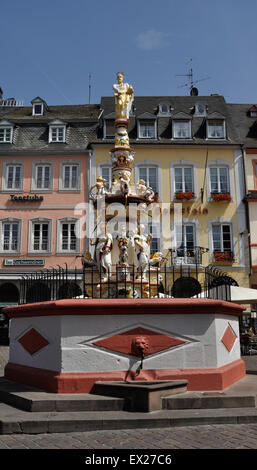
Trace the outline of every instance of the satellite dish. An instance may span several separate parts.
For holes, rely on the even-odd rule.
[[[196,87],[192,87],[190,91],[190,95],[193,96],[198,96],[198,89]]]

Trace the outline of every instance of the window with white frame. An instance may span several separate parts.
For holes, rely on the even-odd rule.
[[[212,244],[213,252],[227,252],[232,253],[233,249],[232,232],[231,224],[225,223],[222,223],[218,224],[212,224]]]
[[[184,223],[180,224],[176,224],[175,227],[175,235],[177,255],[179,257],[190,256],[194,256],[195,240],[195,225],[193,224],[187,223]]]
[[[219,166],[221,167],[211,167],[209,168],[210,176],[210,192],[213,193],[230,193],[229,175],[229,171],[228,167],[224,166]]]
[[[67,162],[63,162],[61,166],[60,184],[60,188],[61,190],[70,191],[76,191],[80,189],[80,165],[79,163]]]
[[[36,101],[31,104],[33,104],[33,108],[32,113],[34,116],[38,116],[43,115],[44,110],[44,106],[42,101]]]
[[[52,143],[60,143],[60,142],[64,143],[65,141],[66,128],[65,125],[51,125],[49,129],[49,142]]]
[[[8,219],[6,220],[1,221],[1,252],[8,253],[18,253],[18,252],[20,248],[20,222],[21,221]]]
[[[169,104],[164,102],[165,103],[160,103],[159,106],[159,115],[163,115],[165,116],[170,115],[171,108]]]
[[[160,249],[160,231],[158,225],[157,226],[153,223],[150,223],[149,226],[149,231],[152,235],[152,241],[150,247],[150,251],[151,253],[155,253],[159,251]]]
[[[104,122],[104,138],[108,139],[109,138],[114,138],[115,134],[115,120],[113,119],[105,119]]]
[[[30,237],[30,250],[28,251],[35,252],[50,252],[51,234],[51,228],[50,221],[46,219],[44,220],[35,220],[31,221],[31,225],[30,228],[31,232]]]
[[[156,123],[155,121],[151,121],[145,120],[147,121],[139,121],[139,138],[146,139],[155,139],[156,137]]]
[[[174,120],[173,123],[173,138],[176,139],[186,139],[191,138],[191,121],[187,120]]]
[[[59,221],[58,222],[58,251],[61,252],[69,252],[73,253],[79,251],[79,239],[77,236],[77,231],[76,229],[78,222],[76,219],[68,220],[70,219],[64,219]]]
[[[49,164],[37,164],[35,165],[34,174],[34,182],[33,189],[40,190],[50,190],[52,186],[52,166]]]
[[[152,188],[154,192],[159,192],[158,175],[158,168],[155,166],[139,166],[138,169],[138,173],[139,179],[143,179],[145,181],[146,185],[147,186]]]
[[[194,115],[197,116],[205,116],[207,111],[207,107],[206,104],[202,103],[197,103],[195,104]]]
[[[180,192],[193,192],[194,190],[193,173],[193,168],[189,166],[183,166],[179,167],[174,167],[174,191],[175,193]]]
[[[224,139],[225,137],[225,120],[223,119],[210,119],[212,120],[207,120],[207,138],[216,139]]]
[[[3,180],[2,182],[3,190],[8,191],[21,191],[23,188],[23,165],[22,163],[10,162],[4,162],[3,169]]]
[[[12,143],[13,129],[13,127],[11,126],[5,126],[0,125],[0,143]]]
[[[112,185],[112,170],[111,166],[101,166],[101,174],[102,178],[106,181],[107,189],[108,190],[110,190]]]

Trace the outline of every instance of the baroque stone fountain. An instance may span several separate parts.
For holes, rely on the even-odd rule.
[[[92,284],[87,289],[88,296],[92,298],[118,297],[124,297],[124,282],[126,282],[125,293],[127,298],[152,297],[156,295],[162,278],[155,273],[159,270],[152,265],[159,267],[165,260],[161,252],[151,253],[152,233],[146,233],[147,226],[141,221],[147,220],[147,208],[156,201],[157,197],[152,188],[147,186],[144,180],[140,179],[136,186],[132,181],[132,173],[134,161],[134,151],[130,146],[128,131],[130,113],[134,96],[134,91],[132,86],[124,82],[124,76],[122,72],[117,72],[117,83],[113,85],[115,100],[115,147],[111,150],[112,172],[112,185],[108,192],[106,182],[100,175],[90,190],[89,197],[97,211],[96,222],[96,239],[90,244],[95,246],[95,251],[93,259],[88,251],[83,258],[84,266],[96,265],[99,269],[94,274],[94,279],[92,283],[92,273],[88,272],[85,281]]]
[[[111,150],[112,170],[112,185],[108,191],[105,182],[100,176],[90,191],[90,198],[97,212],[97,232],[92,245],[96,249],[93,258],[88,252],[84,257],[83,262],[87,268],[85,278],[87,298],[54,300],[6,308],[5,312],[11,318],[10,335],[10,358],[5,370],[5,378],[55,393],[97,393],[131,397],[132,409],[138,409],[137,403],[143,398],[139,409],[149,411],[160,408],[160,397],[177,391],[190,390],[223,390],[245,376],[245,365],[240,356],[239,319],[244,307],[226,301],[201,298],[184,298],[156,297],[160,282],[158,267],[164,261],[161,253],[150,254],[151,234],[145,232],[145,227],[138,216],[138,208],[144,214],[155,199],[155,193],[141,179],[137,185],[132,183],[134,152],[130,147],[128,132],[129,116],[134,94],[132,86],[124,82],[123,73],[117,73],[117,83],[113,86],[115,97],[115,147]]]

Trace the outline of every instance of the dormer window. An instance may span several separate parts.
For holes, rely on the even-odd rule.
[[[186,113],[182,112],[179,112],[173,115],[172,124],[172,138],[175,139],[190,139],[192,138],[191,125],[191,120],[192,120],[191,116]]]
[[[114,139],[115,133],[115,114],[113,113],[110,114],[104,117],[103,136],[103,138],[106,139]]]
[[[39,104],[34,104],[33,109],[33,115],[43,115],[43,104],[41,103],[37,103]]]
[[[225,116],[217,112],[214,112],[210,114],[209,113],[206,119],[206,138],[209,139],[225,139],[226,137],[226,125]]]
[[[206,115],[207,107],[204,103],[197,103],[195,104],[194,115],[197,116],[204,116]]]
[[[173,123],[173,138],[176,139],[187,139],[191,138],[191,121],[187,120],[174,120]]]
[[[160,103],[159,106],[158,113],[159,115],[168,116],[170,115],[170,105],[167,103]]]
[[[13,139],[13,128],[12,124],[6,121],[2,121],[0,124],[0,143],[12,143]]]
[[[257,108],[254,104],[250,109],[249,111],[250,117],[256,118],[257,116]]]
[[[145,113],[138,117],[137,125],[138,127],[138,138],[141,139],[156,139],[157,137],[157,124],[156,117],[153,115],[149,113]]]
[[[49,143],[65,143],[66,139],[66,125],[62,121],[56,120],[49,125]]]
[[[223,119],[211,119],[207,121],[207,138],[212,139],[224,139],[225,137],[225,120]]]
[[[155,137],[155,123],[150,121],[142,121],[140,122],[139,131],[139,138],[152,139],[156,138]]]
[[[41,116],[44,114],[44,110],[47,109],[47,105],[44,100],[39,97],[36,97],[31,101],[32,105],[32,115],[35,116]]]

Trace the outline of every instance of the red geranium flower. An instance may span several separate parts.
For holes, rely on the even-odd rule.
[[[175,194],[175,198],[179,200],[191,200],[195,198],[195,196],[194,192],[190,191],[186,192],[176,192]]]
[[[229,252],[214,252],[213,255],[215,261],[218,262],[226,261],[230,262],[233,261],[233,253]]]
[[[212,200],[217,202],[222,201],[227,201],[227,202],[231,201],[231,195],[228,193],[212,193],[211,196]]]

